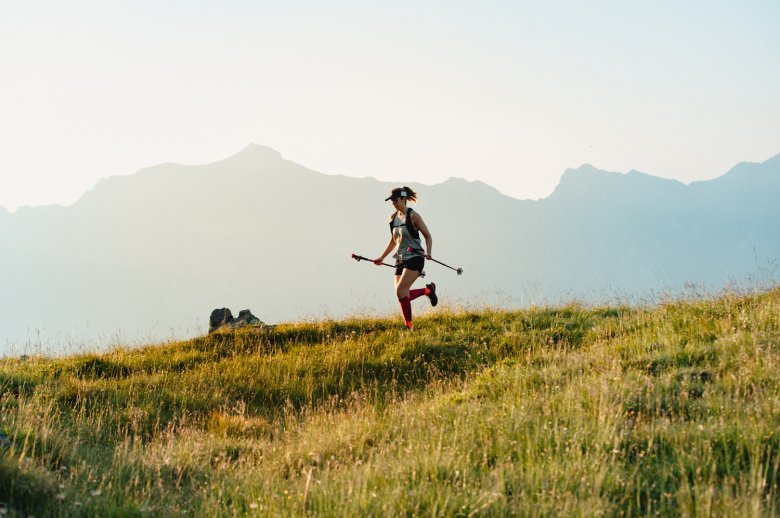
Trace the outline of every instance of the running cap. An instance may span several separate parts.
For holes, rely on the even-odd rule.
[[[402,188],[396,188],[391,191],[391,195],[385,199],[385,201],[394,200],[400,198],[404,198],[408,196],[408,195],[407,191]]]

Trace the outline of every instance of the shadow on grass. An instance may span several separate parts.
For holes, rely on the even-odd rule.
[[[29,378],[12,374],[0,373],[0,396],[5,393],[9,393],[18,398],[32,395],[36,387],[37,383]]]
[[[17,461],[9,457],[4,451],[0,451],[0,502],[4,503],[10,508],[5,511],[16,511],[21,516],[36,514],[49,507],[54,500],[56,485],[52,477],[44,471],[28,464],[21,468]]]

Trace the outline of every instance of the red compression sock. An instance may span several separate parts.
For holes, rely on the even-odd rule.
[[[407,297],[400,298],[399,301],[406,324],[407,328],[412,326],[412,310],[409,296],[405,296]]]
[[[410,290],[409,300],[412,301],[421,296],[430,294],[429,293],[429,289],[427,288],[423,288],[419,289],[416,289]]]

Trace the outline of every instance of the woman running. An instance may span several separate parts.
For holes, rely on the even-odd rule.
[[[381,265],[387,255],[395,248],[397,252],[393,255],[396,260],[395,281],[395,288],[405,321],[406,330],[413,330],[411,301],[423,295],[428,296],[432,306],[436,306],[438,301],[434,283],[427,284],[425,288],[410,290],[411,286],[422,273],[424,265],[424,258],[431,259],[432,243],[432,236],[420,215],[407,205],[408,201],[417,202],[417,194],[408,187],[394,188],[389,197],[384,200],[391,201],[395,210],[390,216],[389,222],[391,234],[390,240],[385,250],[380,257],[374,260],[374,264]],[[428,252],[423,250],[419,235],[424,235]]]

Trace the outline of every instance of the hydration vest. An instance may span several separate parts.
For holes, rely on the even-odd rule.
[[[418,230],[414,226],[411,216],[413,209],[409,206],[406,213],[405,224],[407,231],[411,237],[415,239],[419,239],[419,234]],[[391,236],[393,234],[394,222],[397,211],[394,211],[390,216],[389,224]]]

